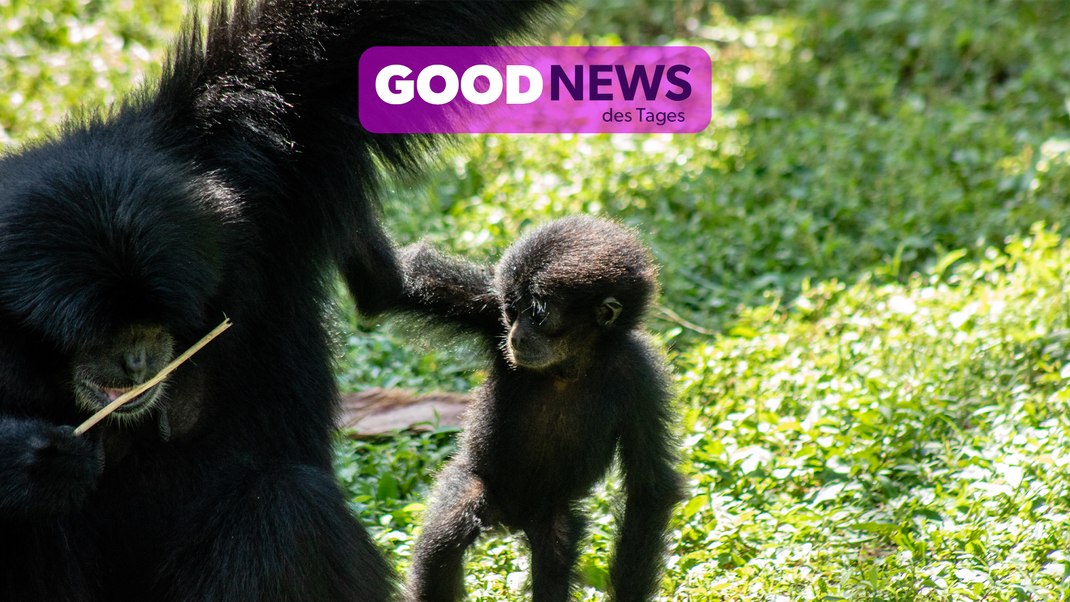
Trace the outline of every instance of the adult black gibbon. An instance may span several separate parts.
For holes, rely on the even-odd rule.
[[[459,450],[439,476],[412,557],[406,594],[414,601],[453,601],[463,597],[463,555],[482,531],[496,524],[523,531],[530,547],[533,601],[566,601],[586,521],[578,503],[606,473],[618,453],[626,492],[610,574],[614,601],[648,601],[658,586],[665,545],[665,531],[674,506],[683,494],[682,479],[676,471],[677,451],[672,432],[671,387],[664,361],[641,328],[643,315],[656,292],[656,268],[633,232],[609,221],[577,216],[554,221],[527,234],[510,247],[492,270],[440,254],[422,243],[406,248],[403,256],[410,307],[432,321],[478,334],[492,358],[488,374],[467,413]]]
[[[349,511],[331,468],[331,436],[337,399],[324,318],[335,272],[341,271],[361,311],[374,313],[396,305],[403,283],[391,244],[379,223],[377,198],[381,169],[414,169],[437,141],[426,137],[370,135],[357,119],[357,65],[364,48],[395,45],[483,45],[499,43],[539,22],[552,2],[293,0],[238,0],[217,5],[205,25],[193,18],[177,41],[158,79],[109,109],[88,110],[52,135],[0,156],[0,599],[24,601],[381,601],[396,592],[392,570]],[[153,372],[220,322],[226,315],[235,325],[164,381],[80,437],[70,428]]]

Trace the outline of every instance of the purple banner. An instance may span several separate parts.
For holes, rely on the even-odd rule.
[[[710,55],[699,47],[372,47],[361,56],[359,67],[359,115],[362,125],[373,133],[697,133],[709,126],[712,110],[712,69]]]

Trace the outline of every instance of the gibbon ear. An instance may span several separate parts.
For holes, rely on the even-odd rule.
[[[623,305],[613,297],[607,297],[598,308],[597,313],[597,321],[600,326],[609,326],[617,319],[623,310]]]

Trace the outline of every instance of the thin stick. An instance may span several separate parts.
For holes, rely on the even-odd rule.
[[[669,319],[674,322],[689,329],[704,335],[717,336],[718,332],[712,331],[701,327],[685,319],[674,311],[662,305],[658,305],[658,307],[663,314]]]
[[[81,435],[94,425],[124,404],[162,381],[174,370],[221,333],[233,324],[227,317],[222,323],[166,366],[152,378],[120,396],[92,416],[74,430],[74,435]]]

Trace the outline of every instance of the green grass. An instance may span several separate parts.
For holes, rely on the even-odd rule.
[[[877,286],[865,279],[850,287],[834,281],[809,289],[783,310],[761,307],[745,311],[733,335],[691,349],[679,359],[683,397],[707,401],[689,407],[687,441],[697,494],[682,510],[681,589],[699,599],[732,598],[759,584],[763,593],[802,597],[840,596],[853,599],[1062,599],[1069,593],[1064,552],[1070,544],[1067,522],[1070,487],[1066,380],[1070,377],[1066,289],[1070,266],[1070,247],[1039,227],[1030,238],[1012,240],[1003,252],[990,248],[979,262],[962,263],[941,278],[937,270],[911,278],[907,284]]]
[[[464,140],[425,181],[397,183],[387,208],[387,224],[400,244],[424,237],[458,253],[488,261],[528,226],[576,211],[608,215],[640,227],[663,267],[662,305],[711,336],[659,312],[650,325],[668,348],[678,383],[682,438],[691,495],[674,519],[663,597],[668,600],[1070,600],[1070,387],[1068,199],[1070,179],[1070,5],[1052,0],[725,0],[588,0],[572,11],[577,25],[554,34],[555,43],[656,44],[677,40],[706,48],[714,58],[715,120],[703,134],[684,136],[477,136]],[[0,142],[7,147],[47,130],[76,104],[106,102],[154,67],[181,12],[177,2],[136,3],[0,0]],[[358,442],[339,439],[336,464],[354,507],[399,568],[404,568],[434,470],[454,450],[455,430]],[[338,298],[339,382],[347,391],[372,386],[466,390],[479,380],[478,361],[466,349],[433,349],[402,328],[356,321],[348,300]],[[472,600],[524,600],[527,556],[516,538],[497,533],[472,548],[467,577]],[[612,545],[615,474],[589,500],[594,525],[582,559],[583,599],[601,599]]]

